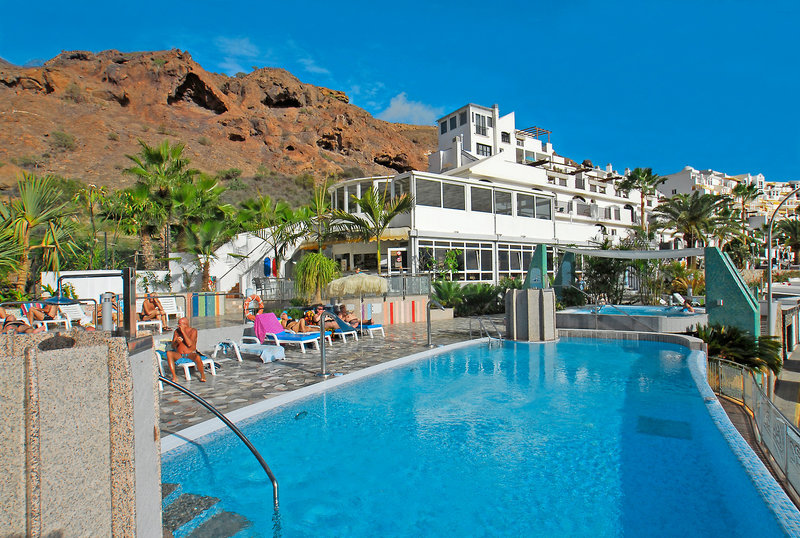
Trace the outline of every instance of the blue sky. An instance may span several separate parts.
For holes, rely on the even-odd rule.
[[[63,50],[151,50],[177,48],[188,51],[205,69],[230,74],[265,66],[285,68],[305,82],[345,91],[352,103],[385,120],[431,125],[439,117],[469,102],[485,105],[499,104],[501,115],[515,110],[518,129],[536,125],[553,131],[552,142],[559,153],[579,161],[589,159],[601,167],[610,161],[617,170],[649,165],[660,175],[677,172],[686,165],[731,173],[764,173],[768,180],[800,180],[800,74],[797,57],[800,52],[800,1],[758,2],[730,0],[592,2],[559,0],[516,2],[268,2],[205,2],[166,3],[143,0],[137,3],[82,2],[78,4],[0,1],[5,22],[0,33],[0,57],[17,64],[50,58]]]

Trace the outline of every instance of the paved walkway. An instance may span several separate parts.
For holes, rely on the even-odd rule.
[[[222,368],[215,377],[206,372],[207,383],[200,383],[197,375],[192,368],[193,379],[185,382],[182,369],[178,368],[179,382],[205,399],[224,413],[321,381],[318,375],[321,369],[320,352],[310,349],[303,355],[297,346],[286,346],[286,359],[265,364],[257,357],[244,355],[241,363],[237,361],[234,352],[215,360]],[[385,339],[378,334],[372,339],[366,336],[356,342],[349,338],[346,344],[335,338],[332,346],[325,346],[328,372],[347,373],[422,351],[427,350],[427,328],[425,322],[385,326]],[[166,385],[161,395],[161,431],[163,436],[212,418],[211,414],[188,397]],[[469,339],[470,318],[457,319],[432,322],[432,341],[434,345],[443,345]],[[191,325],[200,330],[235,324],[241,320],[230,319],[194,318]],[[499,329],[503,330],[502,316],[494,316]],[[477,338],[478,323],[473,321],[473,337]],[[200,346],[200,350],[209,354],[214,350]]]
[[[783,368],[776,383],[774,403],[785,417],[792,421],[796,427],[800,418],[800,346],[798,346],[784,362]]]

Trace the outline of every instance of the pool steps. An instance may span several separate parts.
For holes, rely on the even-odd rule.
[[[162,527],[164,536],[171,536],[175,538],[228,537],[244,538],[252,535],[252,523],[243,516],[239,514],[223,510],[220,505],[220,500],[214,497],[182,492],[182,486],[165,482],[162,486]]]

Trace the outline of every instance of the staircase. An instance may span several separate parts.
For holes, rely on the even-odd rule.
[[[243,538],[255,535],[251,522],[239,514],[222,510],[219,505],[220,500],[214,497],[193,494],[182,492],[181,486],[177,484],[163,483],[162,488],[162,521],[163,537],[168,538],[202,538],[231,537]]]

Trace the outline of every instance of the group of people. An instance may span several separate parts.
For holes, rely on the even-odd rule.
[[[23,320],[18,319],[12,314],[6,311],[4,308],[0,307],[0,317],[2,317],[2,327],[0,328],[0,332],[6,334],[16,333],[17,334],[34,334],[45,330],[44,324],[34,328],[33,323],[30,319],[30,311],[29,314],[29,322],[27,323]]]
[[[323,305],[317,304],[306,316],[298,320],[291,320],[288,315],[288,311],[283,311],[280,316],[280,323],[286,329],[295,332],[310,332],[319,331],[324,309]],[[343,303],[335,314],[344,322],[356,328],[363,323],[367,325],[372,324],[372,319],[363,321],[346,309],[346,307]],[[335,330],[340,327],[335,320],[329,320],[325,322],[325,329]]]

